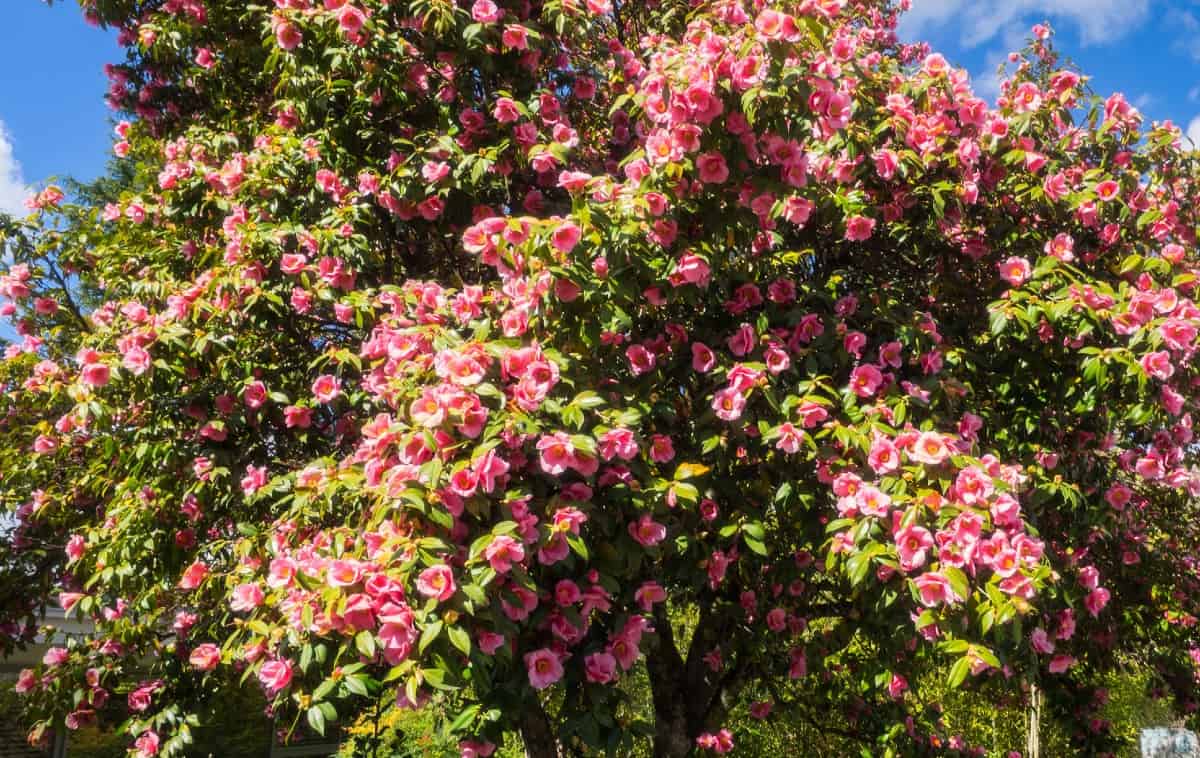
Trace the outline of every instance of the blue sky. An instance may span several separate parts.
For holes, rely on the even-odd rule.
[[[1021,47],[1034,23],[1048,21],[1055,32],[1055,45],[1062,55],[1079,66],[1100,95],[1121,92],[1152,121],[1170,120],[1186,130],[1200,143],[1200,18],[1200,0],[913,0],[913,8],[901,24],[902,36],[908,39],[926,39],[954,63],[971,71],[977,92],[991,99],[997,92],[996,68],[1009,51]]]
[[[1200,137],[1200,0],[913,0],[913,8],[901,26],[906,39],[926,39],[957,65],[967,68],[976,80],[976,90],[990,98],[996,93],[995,68],[1009,50],[1019,47],[1032,23],[1048,20],[1054,28],[1059,49],[1083,68],[1101,94],[1120,90],[1152,120],[1170,119]],[[17,210],[27,189],[56,174],[91,179],[102,171],[111,146],[111,115],[102,101],[106,83],[101,66],[121,56],[112,34],[86,26],[73,0],[63,0],[48,8],[39,0],[0,0],[0,209]]]
[[[108,85],[102,66],[121,57],[114,35],[86,25],[74,0],[60,0],[49,8],[40,0],[0,0],[0,209],[18,210],[28,185],[39,183],[51,176],[69,175],[84,179],[93,178],[102,172],[112,144],[112,122],[103,98]]]

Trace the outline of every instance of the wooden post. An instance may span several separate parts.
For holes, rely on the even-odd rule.
[[[1030,703],[1028,711],[1028,720],[1026,754],[1025,758],[1040,758],[1040,728],[1041,694],[1036,684],[1032,684],[1030,692]]]
[[[67,741],[66,730],[60,729],[55,731],[55,735],[52,749],[51,758],[66,758],[67,754]]]

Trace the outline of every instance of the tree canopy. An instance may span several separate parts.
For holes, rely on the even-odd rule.
[[[755,718],[817,720],[836,712],[868,755],[983,754],[949,730],[918,684],[930,677],[1021,701],[1035,692],[1068,724],[1079,755],[1110,755],[1119,741],[1098,714],[1105,675],[1135,665],[1190,719],[1197,708],[1198,474],[1192,412],[1197,401],[1197,159],[1173,124],[1149,124],[1120,94],[1102,98],[1054,52],[1046,25],[1014,57],[993,105],[944,56],[895,36],[907,0],[694,1],[538,0],[79,0],[87,19],[118,29],[128,58],[110,69],[109,103],[119,113],[111,177],[68,195],[51,185],[0,230],[12,261],[0,284],[19,336],[0,367],[0,496],[16,520],[0,551],[0,642],[6,650],[32,640],[39,607],[54,601],[96,624],[17,682],[35,722],[32,739],[102,718],[113,694],[125,697],[131,750],[140,756],[184,754],[205,702],[235,687],[261,687],[281,728],[320,731],[373,709],[431,709],[469,757],[518,739],[530,757],[617,754],[646,739],[661,758],[737,750],[727,714],[747,703]],[[653,712],[630,709],[628,680],[648,676]]]

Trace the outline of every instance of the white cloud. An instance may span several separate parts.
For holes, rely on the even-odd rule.
[[[1175,37],[1170,46],[1173,52],[1186,55],[1196,60],[1200,60],[1200,21],[1194,13],[1177,8],[1170,8],[1163,17],[1162,29]]]
[[[1188,124],[1185,131],[1186,136],[1190,139],[1194,147],[1200,147],[1200,116],[1195,116]]]
[[[1150,0],[912,0],[912,10],[902,18],[900,26],[901,38],[909,40],[919,39],[937,28],[953,26],[959,31],[961,45],[975,47],[1012,33],[1014,25],[1023,32],[1028,31],[1024,27],[1032,21],[1064,22],[1078,28],[1083,45],[1107,42],[1119,38],[1146,19]]]
[[[0,120],[0,211],[23,217],[27,211],[24,206],[24,200],[30,194],[31,189],[26,183],[23,177],[21,167],[15,157],[12,139],[4,122]]]
[[[976,95],[990,101],[994,101],[1000,94],[1002,77],[1001,73],[1001,66],[1005,61],[1005,54],[993,51],[987,54],[983,69],[971,75],[971,85]]]

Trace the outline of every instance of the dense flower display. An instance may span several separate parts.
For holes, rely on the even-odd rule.
[[[110,69],[109,103],[119,112],[113,178],[76,199],[51,186],[1,232],[14,257],[0,287],[21,338],[6,351],[0,454],[3,494],[18,521],[1,563],[18,592],[0,599],[6,648],[31,639],[36,606],[49,600],[95,622],[95,633],[54,648],[17,682],[36,720],[33,737],[93,721],[115,693],[128,699],[130,749],[139,756],[182,754],[202,700],[229,687],[260,686],[280,726],[316,730],[374,708],[434,708],[470,757],[517,738],[531,757],[624,750],[648,737],[657,756],[737,752],[727,714],[744,705],[757,719],[837,712],[875,755],[983,754],[951,732],[918,690],[923,677],[1025,697],[1036,686],[1053,712],[1075,724],[1079,754],[1106,754],[1118,746],[1097,712],[1099,675],[1135,662],[1190,715],[1199,671],[1195,403],[1197,164],[1172,124],[1149,125],[1119,94],[1100,100],[1055,55],[1041,25],[990,105],[944,57],[894,34],[906,1],[284,0],[254,5],[230,0],[80,0],[88,19],[117,28],[129,60]],[[628,681],[644,669],[654,712],[630,712]]]

